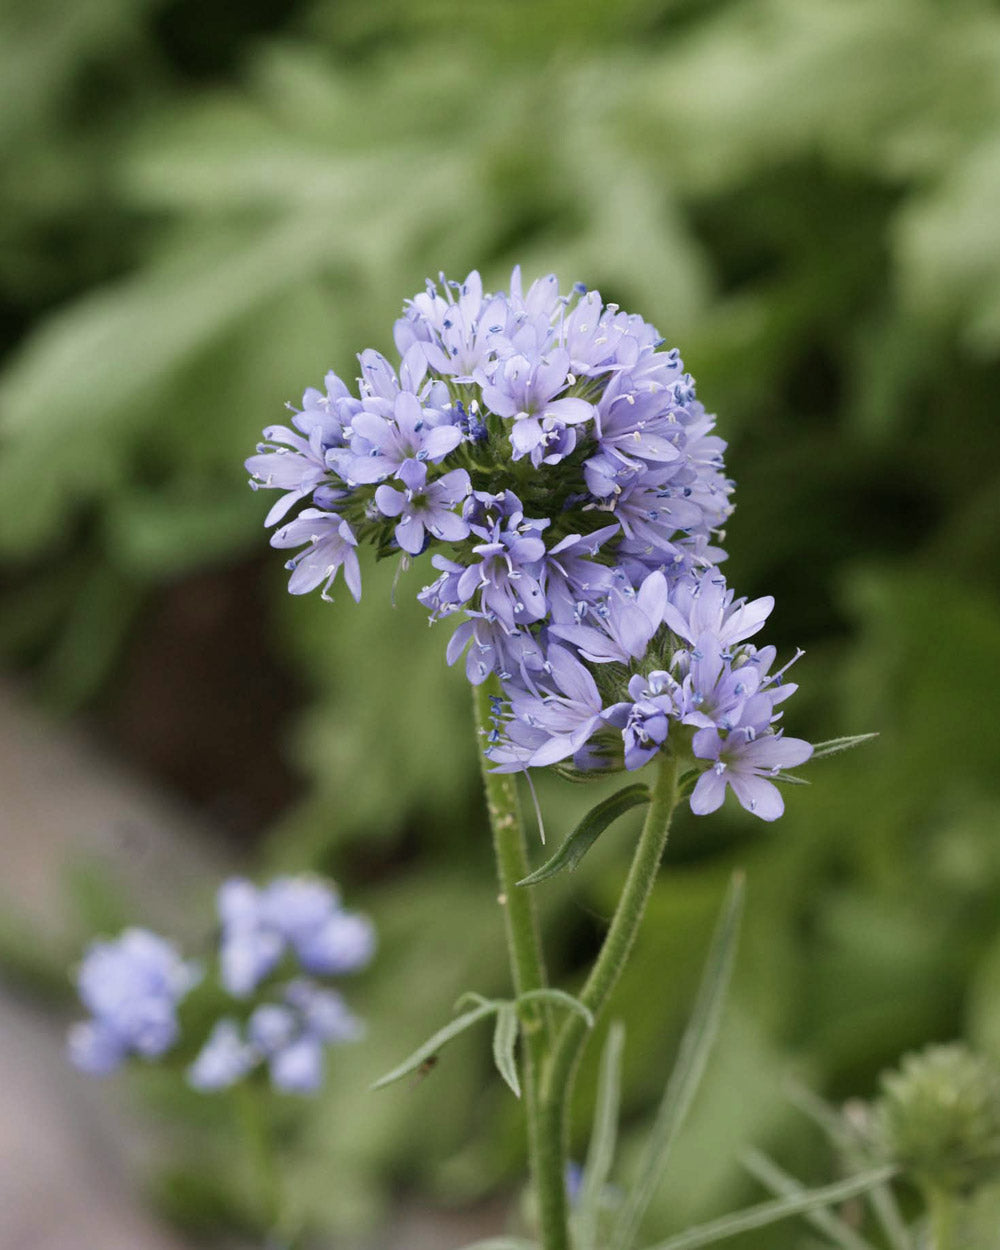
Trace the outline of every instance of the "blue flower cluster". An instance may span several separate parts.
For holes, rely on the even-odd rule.
[[[308,974],[275,987],[279,999],[257,1003],[244,1025],[232,1015],[220,1018],[189,1071],[189,1081],[200,1090],[216,1090],[235,1084],[260,1064],[267,1064],[272,1085],[287,1092],[310,1093],[322,1086],[325,1045],[360,1040],[364,1029],[337,991],[318,985],[311,977],[341,975],[364,968],[375,952],[375,932],[369,919],[343,910],[335,891],[316,879],[282,877],[260,890],[244,879],[231,879],[220,888],[217,904],[221,927],[219,972],[223,986],[234,997],[247,1000],[289,955],[297,968]]]
[[[506,771],[555,764],[580,770],[642,766],[673,736],[706,768],[691,796],[695,812],[715,811],[729,785],[745,808],[768,820],[782,813],[781,797],[768,778],[809,758],[809,744],[782,736],[777,707],[794,689],[772,670],[774,651],[747,642],[765,622],[772,600],[736,601],[717,567],[727,554],[716,544],[732,507],[720,440],[679,357],[649,324],[578,285],[565,296],[551,274],[524,290],[516,268],[508,292],[485,294],[477,272],[459,284],[442,278],[408,302],[394,329],[399,369],[372,349],[361,353],[357,396],[332,372],[323,391],[308,389],[289,426],[272,426],[247,466],[253,485],[283,491],[266,520],[276,524],[303,500],[311,503],[274,533],[273,546],[300,549],[289,562],[291,592],[329,591],[340,568],[355,600],[361,596],[358,544],[371,543],[380,556],[402,553],[404,564],[430,547],[438,577],[418,595],[433,618],[459,618],[447,650],[450,664],[465,655],[466,674],[475,685],[496,673],[505,694],[487,752]]]
[[[281,877],[260,890],[244,879],[230,879],[219,889],[218,911],[221,927],[218,974],[222,989],[234,1001],[234,1011],[216,1019],[187,1072],[188,1083],[202,1091],[225,1089],[265,1064],[275,1089],[308,1094],[322,1086],[325,1046],[360,1039],[364,1028],[337,991],[315,980],[358,971],[372,959],[375,947],[374,927],[366,917],[343,910],[335,889],[312,877]],[[92,1018],[71,1026],[68,1044],[70,1059],[78,1068],[92,1074],[108,1074],[131,1055],[160,1058],[184,1040],[177,1010],[195,987],[212,988],[215,980],[196,964],[185,962],[172,944],[145,929],[128,929],[115,940],[92,943],[78,971],[78,991]]]
[[[157,1058],[173,1046],[179,1035],[177,1004],[200,978],[200,971],[195,964],[185,963],[173,944],[146,930],[130,928],[113,941],[96,941],[91,945],[79,969],[77,981],[79,996],[92,1017],[71,1027],[68,1040],[70,1058],[79,1069],[99,1076],[115,1070],[130,1053],[147,1058]]]

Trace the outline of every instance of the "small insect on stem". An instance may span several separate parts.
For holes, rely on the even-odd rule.
[[[425,1059],[419,1066],[414,1073],[413,1084],[414,1087],[419,1084],[435,1069],[439,1062],[439,1056],[435,1054]]]

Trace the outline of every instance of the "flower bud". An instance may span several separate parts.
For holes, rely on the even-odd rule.
[[[904,1058],[900,1069],[882,1075],[882,1095],[875,1107],[874,1131],[880,1147],[888,1157],[901,1165],[921,1188],[965,1194],[1000,1174],[1000,1074],[991,1063],[959,1044],[933,1046]]]

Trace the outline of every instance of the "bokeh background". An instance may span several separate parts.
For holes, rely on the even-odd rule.
[[[875,745],[816,765],[773,828],[729,808],[712,820],[679,819],[639,946],[613,1007],[628,1023],[624,1168],[666,1075],[725,883],[734,866],[749,872],[749,906],[737,977],[720,1046],[648,1228],[652,1238],[759,1195],[736,1162],[740,1142],[766,1147],[812,1182],[832,1175],[826,1146],[781,1095],[790,1070],[835,1099],[872,1094],[878,1072],[910,1047],[963,1036],[1000,1058],[1000,422],[1000,9],[985,0],[421,0],[76,0],[5,0],[0,12],[0,643],[7,737],[35,761],[45,804],[0,802],[0,970],[8,1001],[40,1028],[59,1028],[72,1008],[66,970],[92,932],[156,916],[180,935],[199,931],[221,871],[313,868],[332,874],[381,927],[381,956],[349,993],[369,1022],[369,1043],[337,1054],[326,1093],[283,1138],[296,1203],[331,1246],[386,1245],[408,1210],[479,1213],[484,1232],[515,1222],[523,1155],[517,1107],[490,1069],[486,1038],[462,1038],[420,1084],[372,1096],[366,1085],[445,1019],[458,992],[504,993],[506,973],[464,676],[444,666],[445,625],[431,631],[412,595],[427,578],[412,570],[389,607],[392,567],[365,568],[364,602],[290,599],[241,464],[265,426],[331,367],[352,378],[358,349],[388,350],[400,302],[440,270],[503,286],[512,266],[581,281],[653,321],[682,354],[726,439],[738,506],[728,536],[730,581],[744,593],[778,597],[768,640],[804,649],[792,729],[813,740],[877,729]],[[81,1116],[115,1100],[131,1133],[155,1122],[155,1148],[129,1153],[126,1170],[166,1226],[208,1240],[252,1226],[245,1161],[219,1104],[175,1096],[151,1075],[71,1098]],[[570,986],[595,950],[620,879],[633,829],[625,819],[572,878],[543,887],[552,965]],[[110,778],[103,805],[60,814],[61,841],[27,884],[25,847],[51,841],[68,723],[79,759]],[[136,786],[182,830],[153,853],[127,826]],[[540,800],[555,834],[594,801],[595,792],[543,781]],[[731,1244],[775,1250],[812,1244],[791,1227]],[[581,1079],[577,1126],[587,1124],[596,1045]]]

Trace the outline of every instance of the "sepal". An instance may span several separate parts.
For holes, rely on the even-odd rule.
[[[811,760],[815,760],[846,751],[880,736],[877,731],[863,734],[841,737],[815,744]]]

